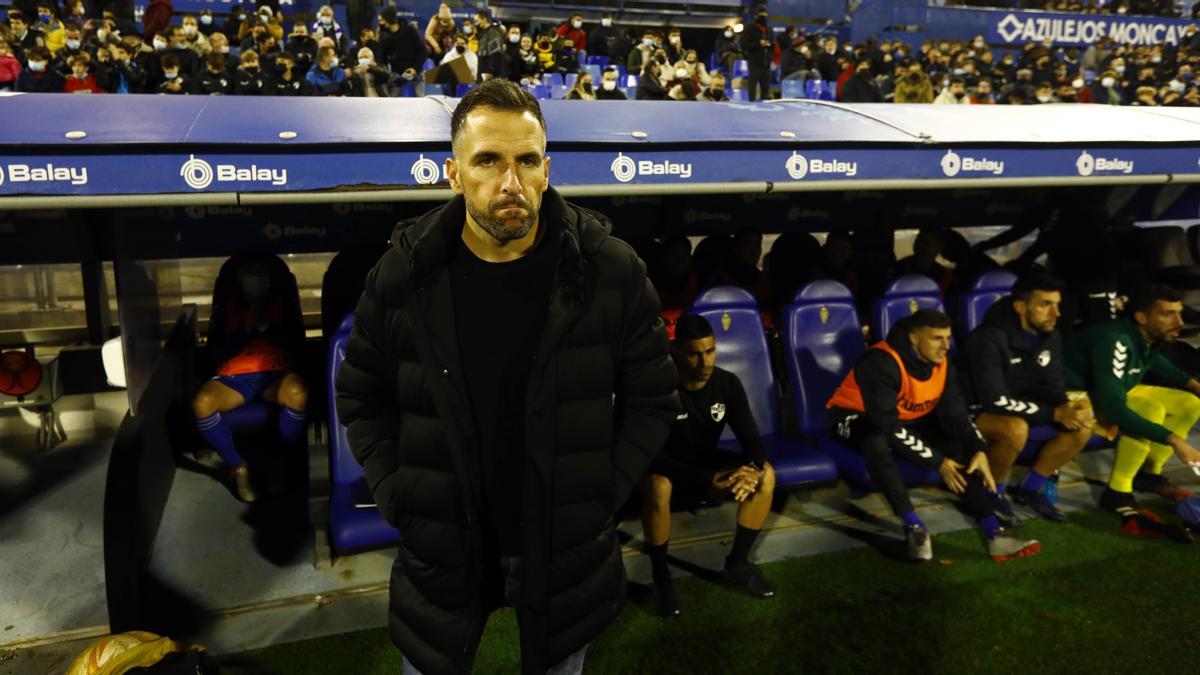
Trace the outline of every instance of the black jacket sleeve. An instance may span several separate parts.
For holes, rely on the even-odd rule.
[[[617,383],[614,402],[616,426],[613,454],[613,511],[624,503],[636,483],[647,471],[652,461],[662,450],[671,425],[682,410],[677,391],[678,373],[668,354],[669,346],[664,323],[659,315],[660,305],[657,295],[647,277],[645,265],[629,250],[628,255],[633,258],[633,277],[622,323],[622,343],[619,348]]]
[[[1008,384],[1005,370],[1007,355],[1002,343],[1006,338],[1003,331],[985,326],[972,334],[967,342],[967,357],[970,381],[977,401],[983,408],[983,412],[997,415],[1021,417],[1029,424],[1043,424],[1052,422],[1054,410],[1049,401],[1036,401],[1014,397]],[[1061,385],[1061,366],[1059,378]]]
[[[752,462],[762,467],[767,459],[766,452],[742,384],[739,378],[735,377],[730,378],[728,397],[728,414],[727,421],[739,443],[744,457],[748,462]]]
[[[965,401],[958,383],[957,373],[952,363],[947,363],[946,381],[942,396],[935,410],[938,422],[943,431],[952,439],[960,442],[969,455],[987,450],[987,444],[970,417]]]
[[[346,357],[340,368],[336,381],[336,406],[340,420],[346,425],[349,444],[354,457],[363,467],[365,476],[381,512],[394,527],[394,512],[390,507],[392,500],[391,480],[399,465],[397,442],[400,422],[389,374],[394,372],[394,360],[387,337],[385,318],[384,284],[381,279],[381,271],[396,254],[389,250],[368,276],[364,291],[354,312],[354,325],[345,350]]]
[[[898,366],[891,356],[879,349],[869,349],[860,359],[854,368],[854,375],[860,389],[868,422],[877,429],[889,435],[894,434],[900,424],[897,408],[897,402],[901,386],[901,374]]]

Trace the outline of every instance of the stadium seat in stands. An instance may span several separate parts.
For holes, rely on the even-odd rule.
[[[571,90],[571,87],[563,85],[554,85],[550,91],[549,98],[557,100],[564,99]]]
[[[549,89],[551,87],[557,85],[563,85],[563,78],[561,74],[557,73],[544,73],[542,77],[542,84]]]
[[[797,79],[785,80],[781,81],[781,94],[782,98],[804,98],[804,82]]]
[[[824,81],[822,89],[818,98],[825,101],[836,101],[836,91],[837,83],[832,81]]]
[[[461,98],[465,96],[469,91],[475,87],[475,83],[461,83],[456,86],[456,91],[455,95],[457,98]]]
[[[427,59],[424,63],[422,69],[422,73],[433,69],[437,64],[431,59]]]
[[[834,281],[819,280],[802,287],[790,305],[783,310],[782,329],[786,353],[786,365],[795,400],[797,422],[803,434],[815,438],[819,449],[833,459],[842,478],[859,489],[874,489],[864,456],[825,434],[826,402],[866,348],[863,338],[854,299],[848,288]],[[899,461],[898,465],[905,482],[910,485],[925,485],[937,483],[941,477],[935,472],[928,472],[909,462]]]
[[[609,57],[601,55],[589,55],[587,58],[587,65],[591,66],[595,66],[600,70],[601,70],[607,67],[609,62]]]
[[[449,85],[427,83],[424,86],[425,96],[448,96],[447,87]]]
[[[581,67],[581,73],[586,72],[592,76],[594,86],[599,86],[603,70],[599,65],[589,64]]]
[[[748,102],[748,94],[747,90],[740,88],[734,88],[729,92],[730,96],[730,101],[737,102]]]
[[[399,540],[399,533],[386,522],[376,507],[360,465],[351,453],[346,428],[338,418],[335,402],[336,393],[335,384],[338,371],[345,357],[345,348],[353,323],[353,315],[347,315],[330,341],[327,368],[329,419],[330,470],[331,483],[329,525],[333,548],[339,552],[381,547],[393,544]]]
[[[819,99],[823,86],[822,81],[817,79],[809,79],[804,82],[804,98],[813,99]]]
[[[578,73],[566,73],[563,79],[563,85],[569,89],[573,88],[579,77]]]
[[[627,74],[626,67],[622,64],[619,63],[614,66],[617,70],[618,76],[618,82],[624,81]]]
[[[884,295],[875,302],[873,331],[876,339],[884,339],[896,321],[915,312],[919,309],[934,309],[945,312],[941,296],[941,291],[935,282],[926,276],[913,274],[902,276],[891,283],[884,291]]]
[[[733,64],[732,72],[733,78],[745,78],[749,77],[748,62],[745,60],[735,60]]]
[[[621,89],[625,94],[628,101],[636,100],[636,87],[622,87]]]
[[[1097,76],[1097,71],[1093,70],[1082,70],[1083,78],[1086,84],[1090,85],[1094,81]]]
[[[619,81],[623,81],[625,83],[624,87],[630,87],[635,88],[638,86],[640,78],[638,75],[629,75],[627,76],[623,76],[623,78],[619,78]]]
[[[697,296],[688,312],[704,316],[712,326],[717,343],[717,365],[739,376],[770,460],[775,470],[777,483],[780,487],[828,482],[836,479],[837,470],[833,460],[803,440],[785,437],[780,432],[780,416],[778,392],[757,302],[750,293],[740,288],[724,286],[710,289]],[[722,436],[721,449],[735,452],[739,446],[728,427]]]
[[[1016,280],[1016,275],[1005,270],[993,270],[984,273],[978,278],[967,293],[962,297],[959,321],[960,336],[964,337],[981,324],[986,313],[994,303],[1011,292],[1012,287]]]

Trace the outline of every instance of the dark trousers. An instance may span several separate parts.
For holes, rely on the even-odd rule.
[[[750,66],[747,84],[748,92],[748,97],[750,101],[765,100],[770,97],[771,78],[769,66],[758,67]]]
[[[829,433],[864,455],[872,478],[897,516],[914,510],[907,488],[896,462],[902,459],[929,470],[937,471],[941,462],[931,449],[964,465],[970,462],[960,443],[947,437],[932,415],[904,425],[894,434],[887,434],[871,425],[863,413],[836,409],[830,412]],[[965,475],[968,487],[960,497],[963,510],[977,520],[992,512],[991,499],[982,478],[977,474]]]

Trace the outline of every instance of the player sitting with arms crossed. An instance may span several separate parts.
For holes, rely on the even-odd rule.
[[[672,428],[665,447],[640,485],[643,498],[643,529],[657,593],[659,613],[667,617],[681,614],[667,562],[671,507],[692,508],[709,496],[731,496],[739,503],[736,534],[722,574],[726,581],[755,597],[765,598],[774,595],[774,588],[748,560],[748,554],[764,524],[772,502],[775,479],[740,380],[734,374],[715,366],[716,344],[711,326],[703,316],[688,314],[679,318],[671,353],[680,377],[679,393],[684,409]],[[718,450],[716,445],[727,423],[732,429],[743,452],[739,455]]]
[[[935,310],[923,309],[896,323],[885,340],[875,344],[861,357],[828,402],[830,433],[865,455],[871,475],[892,508],[903,521],[909,558],[921,561],[932,560],[932,546],[927,529],[915,511],[896,461],[899,457],[939,473],[948,488],[960,497],[963,509],[976,520],[987,539],[988,552],[996,562],[1036,554],[1041,548],[1036,540],[1022,540],[1002,528],[992,510],[995,486],[988,464],[985,441],[971,421],[951,363],[946,358],[950,346],[951,324],[949,317]]]

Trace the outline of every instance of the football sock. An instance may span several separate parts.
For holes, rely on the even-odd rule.
[[[1031,469],[1026,475],[1021,482],[1021,488],[1027,491],[1035,493],[1039,492],[1047,480],[1047,477],[1039,474]]]
[[[196,427],[204,439],[209,445],[230,467],[236,468],[246,463],[236,450],[233,441],[232,433],[218,411],[209,416],[196,420]]]
[[[913,510],[900,515],[906,529],[907,528],[925,527],[925,525],[921,519],[917,515]]]
[[[652,576],[655,581],[670,579],[670,574],[667,562],[667,552],[669,541],[657,545],[645,545],[646,551],[650,558],[652,567]]]
[[[278,426],[278,431],[280,436],[284,442],[290,445],[294,444],[302,438],[306,429],[306,416],[304,411],[299,411],[295,410],[290,407],[285,406],[279,415]]]
[[[1000,496],[1005,496],[1006,492],[1006,484],[998,481],[996,487],[996,493]]]
[[[736,531],[732,549],[726,560],[727,565],[734,566],[740,566],[748,564],[748,554],[756,539],[759,534],[759,530],[755,530],[738,525]]]
[[[998,520],[994,514],[990,514],[979,519],[979,524],[982,531],[989,540],[994,538],[1001,530]]]

